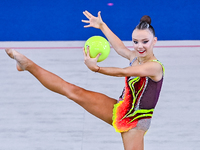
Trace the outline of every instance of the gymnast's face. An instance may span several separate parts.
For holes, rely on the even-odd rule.
[[[151,30],[145,29],[143,30],[135,29],[132,34],[132,38],[134,50],[136,51],[136,55],[139,57],[145,57],[145,56],[153,54],[153,48],[157,41],[157,38],[155,37],[154,36],[150,31]]]

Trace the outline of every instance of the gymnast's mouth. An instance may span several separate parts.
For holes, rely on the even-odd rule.
[[[137,51],[141,54],[142,54],[147,51],[145,50],[141,51]]]

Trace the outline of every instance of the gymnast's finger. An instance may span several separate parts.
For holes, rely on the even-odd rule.
[[[90,21],[88,20],[80,20],[85,23],[90,23]]]
[[[88,11],[84,11],[83,13],[89,20],[92,16]]]
[[[93,17],[93,15],[86,10],[85,13],[89,18]]]
[[[86,55],[89,59],[90,57],[90,55],[89,46],[87,46],[87,55]]]
[[[90,25],[85,25],[84,28],[93,27]]]
[[[83,48],[83,53],[85,59],[86,57],[86,55],[85,48]]]

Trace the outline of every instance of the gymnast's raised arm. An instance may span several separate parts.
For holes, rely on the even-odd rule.
[[[134,53],[135,52],[133,52],[127,48],[126,47],[122,41],[115,35],[103,21],[100,14],[101,13],[99,10],[98,15],[97,17],[96,17],[92,15],[92,14],[87,11],[84,11],[83,14],[90,20],[82,20],[82,22],[87,23],[89,23],[89,25],[86,25],[84,26],[85,28],[92,27],[99,29],[102,31],[109,41],[110,43],[113,47],[117,53],[123,57],[128,58],[126,59],[132,60],[134,56],[133,57]]]

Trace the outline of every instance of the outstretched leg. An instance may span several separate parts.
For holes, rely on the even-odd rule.
[[[113,107],[117,102],[118,101],[105,95],[100,93],[89,91],[77,86],[67,82],[58,76],[42,68],[26,57],[18,52],[12,49],[6,49],[6,51],[9,56],[17,61],[17,67],[18,71],[20,71],[27,70],[41,82],[41,84],[50,90],[63,95],[67,97],[80,105],[86,110],[97,117],[110,124],[112,124],[112,113]]]

